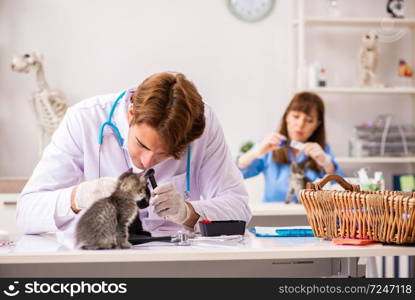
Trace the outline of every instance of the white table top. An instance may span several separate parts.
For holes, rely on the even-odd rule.
[[[0,193],[0,203],[6,203],[10,204],[18,202],[17,201],[17,199],[19,195],[18,193]]]
[[[25,263],[70,263],[93,262],[152,262],[175,261],[206,261],[229,260],[251,260],[284,259],[321,258],[346,257],[355,257],[415,255],[415,246],[387,246],[379,245],[357,246],[348,246],[336,245],[329,241],[311,237],[303,238],[256,238],[252,233],[248,233],[242,242],[229,241],[222,243],[205,242],[188,246],[178,246],[167,243],[149,243],[135,246],[131,249],[121,250],[102,250],[96,251],[72,249],[59,242],[54,234],[38,236],[34,235],[26,235],[15,237],[15,246],[0,246],[0,264]]]
[[[331,242],[316,238],[257,238],[249,232],[243,242],[227,242],[223,244],[211,243],[200,244],[189,246],[178,246],[166,243],[150,243],[136,246],[132,249],[124,250],[110,250],[92,251],[74,250],[59,242],[56,236],[52,234],[39,236],[35,235],[25,235],[12,238],[15,242],[15,246],[0,246],[0,264],[23,263],[102,262],[146,262],[169,261],[198,261],[221,260],[248,260],[281,259],[319,258],[338,257],[398,256],[403,255],[415,256],[415,246],[386,246],[380,245],[358,246],[347,246],[335,245]],[[279,215],[306,215],[303,205],[278,203],[260,203],[250,205],[254,216]],[[0,201],[9,201],[17,198],[17,194],[0,194]]]

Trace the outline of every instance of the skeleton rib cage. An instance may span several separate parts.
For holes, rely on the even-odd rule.
[[[42,131],[46,136],[51,136],[58,126],[64,115],[68,106],[63,102],[56,98],[50,97],[50,92],[46,91],[41,92],[43,93],[35,94],[33,98],[33,103],[36,116]]]

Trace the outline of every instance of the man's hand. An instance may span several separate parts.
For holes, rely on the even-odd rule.
[[[150,201],[150,205],[154,206],[155,213],[159,216],[166,217],[170,220],[176,223],[181,224],[185,223],[190,216],[190,209],[173,184],[169,183],[158,187],[153,191],[153,197]]]
[[[71,203],[71,207],[75,213],[90,206],[96,201],[100,199],[108,197],[115,191],[117,183],[117,178],[111,177],[103,177],[94,180],[88,181],[83,182],[74,188],[73,193],[73,197]]]

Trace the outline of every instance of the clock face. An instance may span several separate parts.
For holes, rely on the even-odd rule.
[[[228,0],[228,6],[231,11],[235,16],[244,21],[251,22],[259,21],[268,15],[271,11],[274,5],[275,0]]]

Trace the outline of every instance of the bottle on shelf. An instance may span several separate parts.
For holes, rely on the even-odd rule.
[[[321,87],[325,87],[327,83],[326,81],[326,77],[325,70],[324,68],[320,68],[318,76],[318,86]]]
[[[331,17],[339,17],[340,15],[339,5],[338,0],[328,0],[328,16]]]
[[[380,187],[379,188],[380,191],[384,191],[385,189],[385,182],[383,172],[379,171],[376,171],[374,174],[374,184],[375,184]]]
[[[318,61],[315,61],[311,63],[308,69],[308,88],[316,88],[318,85],[319,71],[321,68],[321,67]]]
[[[399,64],[398,75],[401,77],[412,77],[413,73],[407,62],[403,59],[401,59],[399,60]]]

